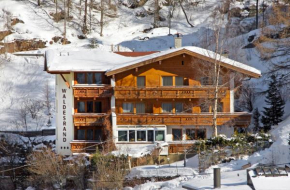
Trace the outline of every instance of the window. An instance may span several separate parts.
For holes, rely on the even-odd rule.
[[[189,140],[194,140],[205,139],[206,137],[206,129],[186,129],[186,139]]]
[[[93,113],[94,112],[93,109],[93,101],[87,101],[87,113]]]
[[[217,109],[218,112],[223,112],[223,103],[222,102],[218,102]]]
[[[100,129],[95,129],[95,133],[94,131],[95,136],[95,140],[98,141],[102,141],[102,130]]]
[[[173,77],[171,76],[163,76],[162,79],[162,86],[173,86]]]
[[[87,77],[87,84],[93,84],[93,73],[86,73]]]
[[[132,141],[130,142],[135,141],[135,135],[136,137],[135,132],[135,130],[129,130],[129,141]]]
[[[145,85],[145,76],[138,76],[137,79],[137,87],[144,87]]]
[[[85,140],[85,134],[86,130],[84,129],[79,129],[81,130],[77,130],[77,140]]]
[[[94,140],[93,135],[94,135],[93,130],[94,129],[88,129],[87,132],[87,136],[86,140]]]
[[[100,102],[95,102],[95,111],[93,112],[98,113],[102,113],[102,103]]]
[[[78,85],[79,84],[85,84],[85,73],[78,73],[76,75]]]
[[[128,141],[127,135],[127,131],[118,131],[118,141]]]
[[[201,112],[209,112],[209,107],[208,103],[202,103],[200,106]]]
[[[133,104],[131,103],[123,103],[123,113],[133,113]]]
[[[147,140],[151,142],[154,141],[154,131],[152,130],[148,130],[147,133]]]
[[[182,77],[175,77],[175,86],[183,86],[184,84],[184,78]]]
[[[164,141],[165,138],[163,137],[165,137],[164,132],[163,130],[158,130],[160,131],[155,131],[155,141]]]
[[[76,104],[76,113],[102,113],[102,101],[93,101],[93,99],[88,99],[79,101],[76,99],[75,98]]]
[[[102,84],[102,73],[95,73],[90,72],[86,73],[76,73],[76,76],[75,74],[77,84]]]
[[[209,77],[201,77],[200,81],[201,85],[209,85]]]
[[[176,102],[175,105],[175,112],[178,113],[182,113],[183,111],[183,104],[179,102]]]
[[[81,102],[77,102],[77,112],[80,113],[85,113],[85,102],[83,101],[79,101]]]
[[[96,126],[93,126],[89,127],[82,127],[82,129],[78,129],[76,130],[76,134],[75,136],[76,140],[88,140],[101,141],[102,139],[102,129],[96,129]]]
[[[177,141],[182,140],[182,129],[172,129],[173,141]]]
[[[189,140],[195,140],[196,139],[195,136],[195,129],[186,129],[186,139]]]
[[[137,141],[146,141],[146,131],[137,131]]]
[[[172,103],[162,103],[162,112],[165,113],[171,113],[172,111]]]
[[[206,130],[204,129],[197,129],[197,130],[196,134],[197,132],[196,137],[198,139],[205,139],[206,137]]]
[[[102,84],[102,73],[94,73],[94,76],[95,84]]]
[[[136,113],[145,113],[145,105],[142,101],[141,103],[136,103]]]

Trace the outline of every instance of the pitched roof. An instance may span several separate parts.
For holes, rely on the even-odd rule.
[[[197,47],[189,46],[188,47],[184,47],[175,49],[171,49],[164,51],[137,58],[128,62],[118,65],[107,71],[105,74],[109,76],[112,75],[132,69],[145,65],[165,59],[179,55],[183,54],[187,54],[209,62],[214,62],[214,60],[218,60],[221,65],[221,66],[240,72],[249,76],[257,78],[261,76],[261,71],[255,68],[239,62],[233,60],[215,53],[211,51],[201,48]]]
[[[50,50],[46,51],[47,72],[54,73],[58,73],[76,71],[98,71],[105,72],[109,76],[145,65],[166,59],[172,57],[183,54],[187,54],[209,62],[214,62],[214,60],[218,60],[222,66],[242,73],[252,77],[256,77],[256,78],[261,76],[261,71],[255,68],[214,53],[214,52],[197,47],[189,47],[185,47],[174,49],[170,49],[165,51],[153,53],[155,52],[151,52],[144,53],[136,52],[125,53],[119,52],[111,52],[100,50],[78,50],[61,52],[56,50]]]

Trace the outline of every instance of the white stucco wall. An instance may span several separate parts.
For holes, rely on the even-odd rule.
[[[70,142],[73,140],[74,136],[74,130],[72,114],[73,114],[73,94],[72,87],[73,75],[72,73],[70,74],[65,74],[63,75],[66,80],[70,84],[70,88],[67,87],[61,75],[56,75],[56,113],[57,111],[56,118],[56,151],[58,154],[65,155],[71,155],[71,147]]]

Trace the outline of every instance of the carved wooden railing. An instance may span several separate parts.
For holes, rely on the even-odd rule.
[[[72,153],[82,153],[87,152],[89,153],[94,152],[96,151],[96,147],[98,147],[99,143],[99,142],[82,141],[72,141],[71,143],[70,141]]]
[[[159,125],[163,124],[164,125],[202,125],[209,126],[213,125],[213,113],[201,113],[199,114],[117,114],[117,125]],[[246,127],[250,124],[251,118],[251,114],[243,112],[237,112],[235,113],[218,113],[217,118],[217,124],[219,125],[242,126]]]
[[[109,115],[108,114],[102,113],[99,114],[95,113],[77,113],[73,115],[74,125],[77,126],[100,126],[104,124],[105,117]]]
[[[74,86],[73,89],[74,97],[78,98],[81,97],[90,98],[107,97],[111,97],[113,94],[113,88],[109,86],[92,87],[80,86]]]
[[[114,94],[116,99],[134,99],[139,98],[137,99],[156,98],[212,98],[214,95],[214,87],[212,86],[190,86],[174,87],[176,86],[168,87],[136,87],[132,87],[118,86],[114,88],[116,89]],[[218,95],[220,99],[221,98],[225,96],[226,94],[227,87],[219,87],[219,91]]]

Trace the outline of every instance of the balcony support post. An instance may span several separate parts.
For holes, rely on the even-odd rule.
[[[233,113],[234,113],[234,87],[235,89],[234,81],[234,77],[235,77],[233,72],[231,72],[230,75],[230,112]]]

